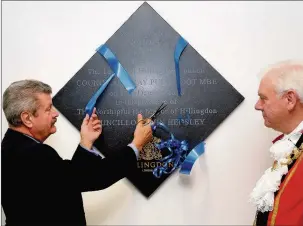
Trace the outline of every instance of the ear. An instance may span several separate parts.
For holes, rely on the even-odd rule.
[[[32,128],[33,124],[32,123],[32,115],[28,112],[22,112],[21,115],[21,119],[24,125],[29,128]]]
[[[299,99],[298,95],[297,94],[294,90],[289,90],[285,93],[285,97],[287,101],[287,107],[289,111],[292,111],[295,107]]]

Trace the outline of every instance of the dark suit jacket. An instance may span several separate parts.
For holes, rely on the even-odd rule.
[[[129,147],[124,148],[103,159],[78,146],[71,160],[63,160],[53,148],[45,144],[39,143],[19,132],[8,129],[2,141],[2,155],[1,159],[2,163],[2,204],[4,212],[6,216],[6,225],[86,225],[85,215],[83,205],[81,192],[100,190],[108,187],[123,178],[136,167],[136,156],[133,150]]]

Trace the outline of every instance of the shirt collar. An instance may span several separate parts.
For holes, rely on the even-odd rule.
[[[303,121],[289,134],[284,134],[283,138],[281,139],[283,140],[287,139],[291,140],[295,145],[298,141],[303,132]]]
[[[30,138],[36,142],[38,143],[42,143],[41,142],[30,136],[26,134],[22,134]]]

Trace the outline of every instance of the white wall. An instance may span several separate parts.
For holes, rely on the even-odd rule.
[[[190,177],[184,177],[176,173],[167,180],[149,200],[145,199],[125,178],[106,190],[83,194],[88,225],[121,224],[215,224],[250,225],[253,221],[255,208],[248,202],[248,195],[263,172],[271,163],[268,152],[272,140],[277,134],[264,127],[261,115],[253,109],[257,98],[258,79],[256,75],[262,67],[274,62],[290,58],[302,58],[303,50],[302,42],[303,38],[303,2],[158,2],[148,3],[231,83],[238,90],[246,97],[245,101],[207,138],[207,151],[195,164]],[[55,93],[73,76],[94,53],[96,48],[110,37],[143,2],[3,2],[2,55],[3,59],[2,92],[12,81],[28,78],[35,78],[51,84]],[[63,158],[71,158],[79,140],[79,132],[61,115],[57,123],[58,132],[45,142],[55,148]],[[7,124],[3,117],[2,134],[7,130]]]

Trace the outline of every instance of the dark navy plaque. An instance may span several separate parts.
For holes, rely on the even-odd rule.
[[[167,105],[157,120],[164,123],[178,139],[188,141],[190,150],[208,137],[219,125],[244,100],[243,96],[190,45],[190,41],[182,53],[179,62],[181,96],[178,95],[174,54],[176,44],[181,36],[159,15],[147,3],[143,3],[119,29],[105,43],[111,50],[132,79],[136,86],[133,92],[129,93],[122,84],[118,77],[114,77],[96,103],[97,113],[103,124],[103,133],[94,145],[103,155],[108,156],[114,150],[118,150],[132,141],[136,123],[137,114],[142,113],[144,117],[149,117],[164,101]],[[96,52],[53,98],[54,105],[79,131],[85,114],[85,108],[89,100],[99,88],[113,73],[108,63],[103,56]],[[151,172],[165,155],[153,145],[160,138],[165,137],[165,133],[156,136],[150,144],[146,145],[140,155],[137,166],[137,170],[127,178],[139,189],[144,196],[148,197],[159,187],[170,174],[163,174],[160,178],[156,178]]]

